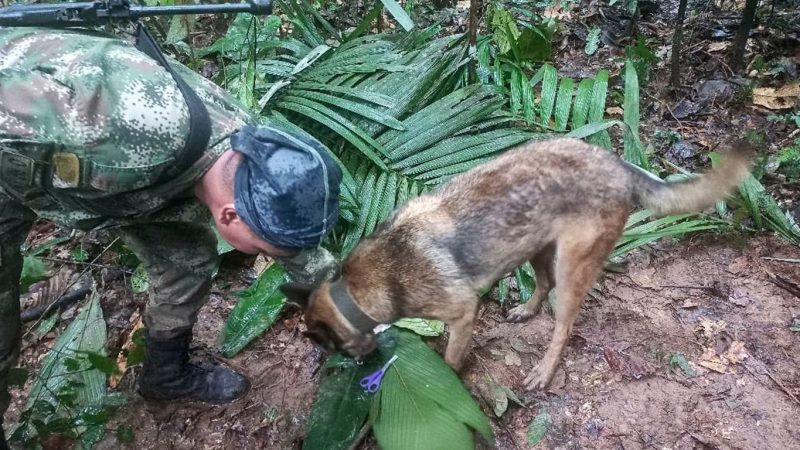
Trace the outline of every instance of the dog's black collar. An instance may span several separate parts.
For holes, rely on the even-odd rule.
[[[373,332],[371,331],[380,324],[369,316],[362,310],[361,310],[347,290],[341,279],[331,283],[330,294],[333,302],[343,316],[358,330],[363,333]]]

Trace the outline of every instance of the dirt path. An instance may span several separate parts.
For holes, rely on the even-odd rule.
[[[799,448],[800,432],[796,424],[800,406],[791,396],[800,397],[800,358],[796,351],[800,333],[790,331],[791,321],[800,319],[800,300],[770,281],[770,274],[796,282],[800,281],[800,266],[762,258],[797,256],[797,250],[774,238],[760,237],[746,241],[705,235],[670,244],[664,243],[633,254],[626,274],[609,274],[600,284],[601,290],[586,302],[558,373],[548,393],[525,393],[521,382],[545,348],[553,324],[548,314],[540,315],[527,324],[503,323],[504,308],[486,301],[474,339],[474,347],[464,379],[475,396],[483,401],[487,373],[498,383],[512,388],[527,403],[525,408],[512,404],[501,418],[493,421],[499,449],[527,448],[526,432],[530,421],[544,410],[551,416],[547,434],[536,448],[659,449],[727,448],[756,449]],[[134,427],[136,441],[121,448],[198,449],[299,449],[319,378],[320,354],[299,334],[298,314],[287,314],[265,335],[231,361],[251,378],[254,387],[245,400],[225,407],[147,404],[131,392],[133,376],[129,374],[121,387],[131,393],[131,402],[111,421]],[[230,293],[237,285],[216,292],[202,312],[196,331],[196,346],[213,351],[225,316],[236,300]],[[120,448],[112,433],[97,448]],[[689,366],[682,370],[673,355],[683,353]],[[730,361],[713,359],[718,353],[728,357]],[[481,403],[487,413],[493,417],[489,404]],[[702,367],[704,363],[725,373]],[[438,348],[444,340],[433,341]]]
[[[800,448],[800,429],[796,425],[800,404],[790,396],[800,397],[800,356],[795,352],[800,334],[789,329],[800,313],[800,299],[773,284],[769,273],[800,281],[800,267],[761,258],[796,255],[797,250],[774,239],[756,238],[740,245],[707,235],[687,241],[633,254],[628,274],[608,276],[596,301],[591,298],[584,307],[565,356],[563,370],[551,387],[552,393],[526,395],[528,409],[516,408],[499,421],[506,426],[496,427],[502,448],[525,448],[527,424],[543,409],[549,412],[552,423],[542,448],[731,448],[754,449]],[[475,359],[482,360],[498,382],[519,390],[527,369],[537,360],[536,353],[543,353],[553,323],[546,317],[537,317],[529,327],[500,323],[501,313],[497,307],[485,309],[477,339],[484,344]],[[531,344],[532,354],[518,352],[522,366],[507,366],[504,353],[520,345],[516,338]],[[700,365],[705,358],[715,354],[738,353],[732,364],[705,364],[727,373],[719,373]],[[687,377],[683,370],[668,362],[677,351],[684,354],[696,376]],[[474,365],[468,379],[474,384],[485,373]],[[724,332],[715,330],[724,323]]]

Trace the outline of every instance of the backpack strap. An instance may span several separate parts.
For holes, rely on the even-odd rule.
[[[169,64],[156,42],[143,24],[137,22],[136,41],[135,47],[142,52],[152,58],[167,70],[175,81],[184,98],[188,108],[189,116],[189,132],[185,146],[177,156],[175,165],[164,174],[170,178],[178,175],[189,169],[202,155],[208,147],[211,131],[211,124],[208,112],[204,104],[197,95]]]

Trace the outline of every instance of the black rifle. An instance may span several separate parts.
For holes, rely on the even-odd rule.
[[[98,0],[90,2],[35,4],[15,4],[0,9],[0,26],[13,27],[48,27],[55,28],[95,26],[116,22],[134,22],[143,17],[191,14],[245,13],[257,15],[271,14],[273,0],[248,0],[248,3],[237,3],[166,6],[151,6],[131,5],[129,0]]]

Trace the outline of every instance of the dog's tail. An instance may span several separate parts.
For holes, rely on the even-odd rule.
[[[751,158],[752,150],[748,144],[742,142],[735,145],[732,150],[724,155],[720,164],[707,173],[684,180],[675,182],[666,182],[635,166],[629,165],[633,174],[632,178],[634,199],[639,205],[652,211],[655,216],[662,216],[672,214],[698,212],[712,205],[718,200],[731,193],[748,175],[752,163]]]

